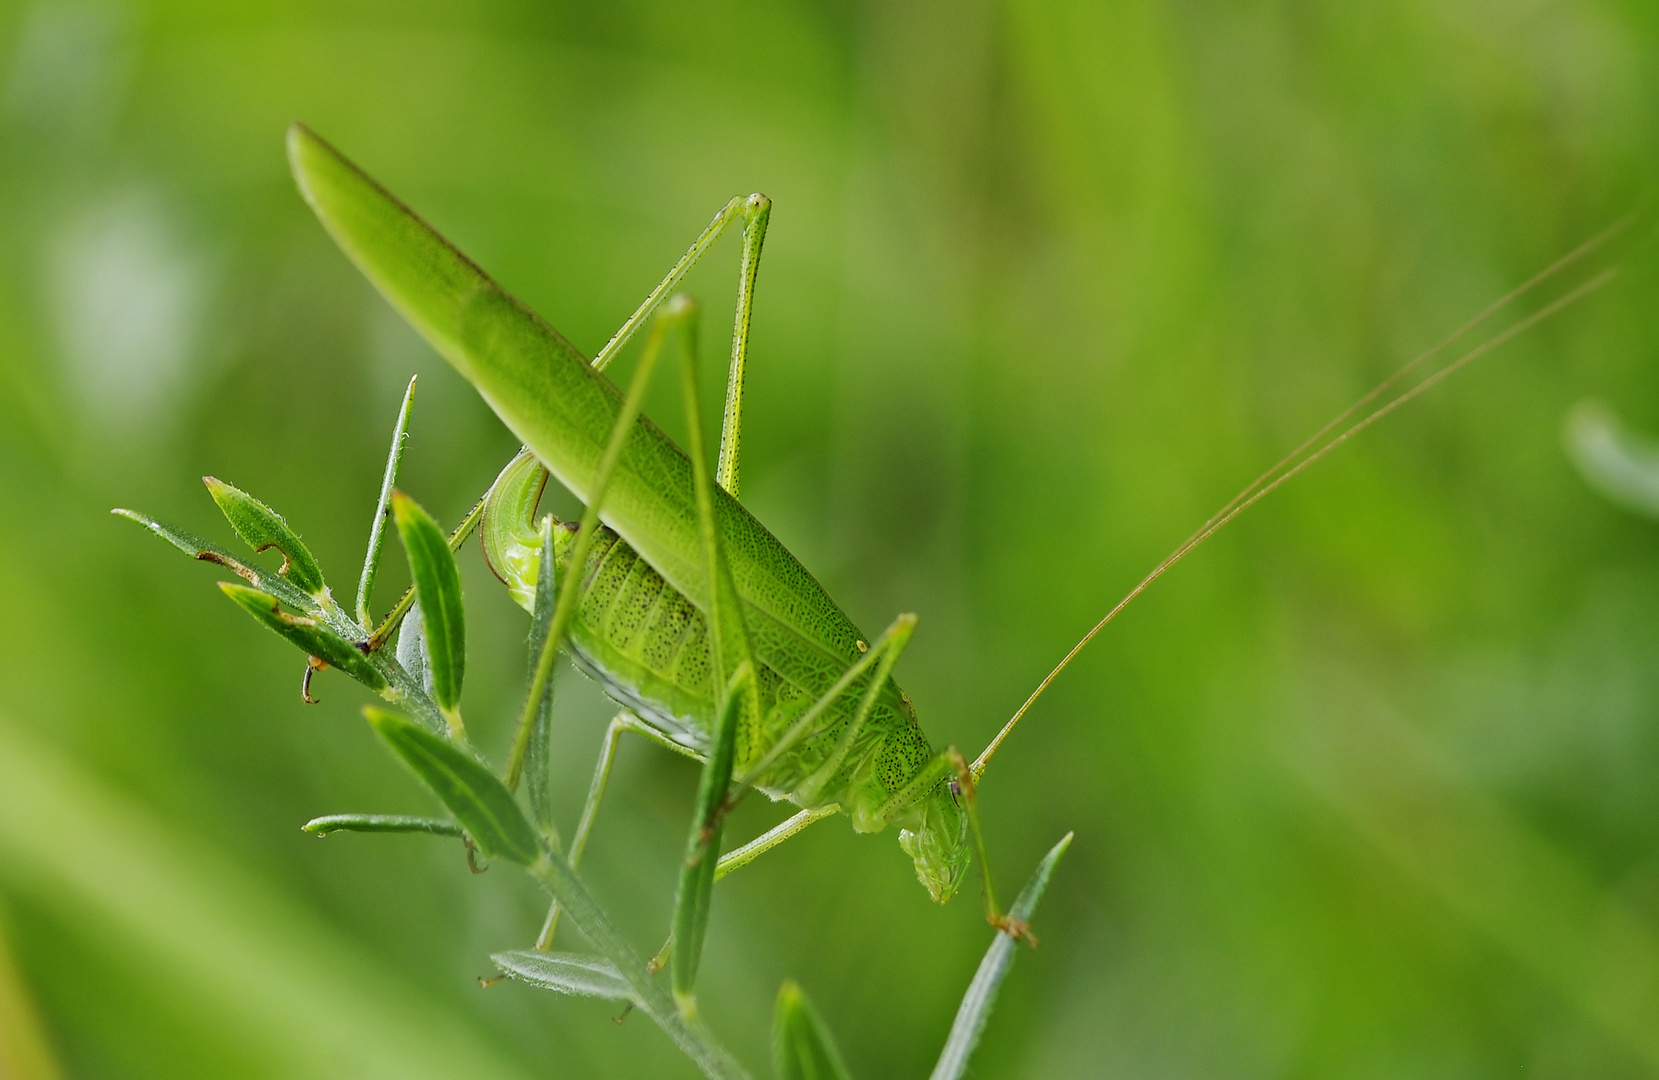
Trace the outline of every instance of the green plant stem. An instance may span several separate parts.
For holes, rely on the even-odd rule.
[[[616,968],[638,997],[639,1006],[707,1076],[719,1080],[747,1080],[748,1073],[700,1022],[683,1019],[668,990],[652,978],[644,962],[620,934],[576,876],[566,860],[555,852],[545,851],[542,857],[528,867],[529,871],[568,912],[586,937]]]

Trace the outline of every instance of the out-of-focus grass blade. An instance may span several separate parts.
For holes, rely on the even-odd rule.
[[[542,540],[534,522],[534,514],[550,474],[525,448],[501,471],[485,499],[480,528],[481,545],[487,564],[519,605],[533,612],[536,600],[537,562]]]
[[[325,590],[322,571],[312,554],[281,515],[256,498],[212,476],[205,476],[203,480],[214,500],[239,536],[257,553],[274,547],[282,554],[284,561],[278,572],[305,593],[321,599]]]
[[[219,586],[224,593],[261,623],[308,654],[342,670],[377,692],[387,688],[387,679],[366,654],[318,620],[305,616],[291,614],[281,609],[277,597],[267,592],[230,582],[220,582]]]
[[[450,820],[402,815],[358,814],[334,814],[311,819],[302,827],[303,831],[322,837],[340,831],[374,833],[420,833],[459,838],[465,834],[459,824]]]
[[[929,1080],[957,1080],[964,1075],[969,1059],[981,1036],[1001,983],[1012,965],[1017,943],[1009,935],[998,932],[982,960],[961,1003],[946,1044]],[[1073,839],[1073,833],[1067,833],[1045,856],[1022,889],[1009,912],[1013,918],[1028,921],[1034,912],[1053,870]]]
[[[302,610],[316,609],[315,599],[303,592],[286,579],[263,572],[242,562],[226,549],[191,533],[133,510],[117,508],[110,513],[135,522],[194,559],[219,565],[233,572],[254,586],[271,593],[290,606]]]
[[[372,592],[385,539],[389,502],[396,485],[407,434],[407,427],[418,377],[412,377],[404,395],[395,425],[381,488],[377,502],[356,598],[355,612],[359,623],[367,630],[373,630],[369,609]]]
[[[465,666],[465,629],[459,570],[445,534],[421,507],[401,492],[392,493],[392,512],[406,551],[422,614],[422,633],[425,644],[426,672],[433,698],[455,728]]]
[[[0,1080],[60,1080],[63,1073],[50,1046],[24,977],[13,962],[4,934],[0,934]]]
[[[1564,431],[1564,440],[1568,454],[1588,483],[1609,499],[1625,507],[1650,516],[1659,517],[1659,444],[1634,434],[1624,427],[1610,410],[1596,402],[1582,402],[1569,412]]]
[[[503,857],[527,866],[535,862],[543,852],[535,832],[500,779],[460,747],[398,715],[372,706],[365,706],[364,715],[390,749],[434,792],[486,857]]]
[[[529,1075],[501,1045],[499,1031],[490,1032],[401,979],[336,925],[318,919],[254,866],[233,862],[112,788],[68,757],[25,734],[21,726],[0,715],[0,881],[9,897],[22,898],[50,917],[68,938],[127,967],[200,1038],[230,1047],[243,1075],[267,1077],[352,1077],[361,1080],[436,1080],[475,1075],[505,1078]]]
[[[553,678],[545,682],[534,721],[525,764],[527,792],[532,812],[544,835],[555,838],[551,768],[552,715],[555,696]],[[555,579],[554,532],[555,525],[550,514],[542,524],[536,598],[529,638],[530,680],[533,688],[535,667],[551,627],[558,589]]]
[[[850,1080],[850,1076],[822,1019],[794,981],[786,981],[780,989],[775,1008],[773,1039],[774,1074],[777,1080]]]
[[[542,988],[571,995],[639,1004],[639,997],[614,965],[600,957],[548,951],[520,950],[495,954],[490,958],[510,977]]]

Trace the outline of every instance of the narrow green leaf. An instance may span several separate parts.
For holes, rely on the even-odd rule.
[[[302,826],[302,830],[320,837],[339,831],[372,833],[421,833],[458,838],[464,835],[461,827],[456,822],[440,819],[400,815],[362,814],[334,814],[313,819]]]
[[[258,499],[212,476],[202,478],[214,500],[237,533],[256,553],[275,547],[285,560],[278,572],[305,593],[321,599],[325,592],[323,575],[319,565],[295,532],[279,514]]]
[[[312,656],[342,670],[377,692],[387,687],[387,678],[358,647],[316,619],[283,611],[276,596],[264,591],[229,582],[220,582],[219,587],[226,595],[268,628]]]
[[[748,699],[754,671],[745,661],[733,676],[722,699],[722,707],[715,739],[702,773],[684,861],[682,865],[673,921],[672,981],[675,995],[683,1011],[694,1011],[691,1002],[710,910],[722,835],[726,796],[730,790],[738,719]]]
[[[194,559],[219,565],[238,575],[255,587],[270,592],[289,606],[303,610],[316,609],[316,601],[287,580],[244,564],[228,550],[187,531],[132,510],[117,508],[110,513],[135,522]]]
[[[422,630],[432,697],[448,717],[456,712],[460,698],[465,664],[465,628],[459,571],[445,534],[421,507],[401,492],[392,493],[393,516],[405,547],[422,614]]]
[[[538,987],[570,995],[639,1004],[639,998],[614,964],[597,956],[545,951],[519,950],[494,954],[491,958],[505,974]]]
[[[781,987],[776,1003],[773,1034],[773,1060],[775,1080],[850,1080],[850,1076],[821,1017],[794,981],[786,981]]]
[[[982,960],[961,1003],[946,1044],[929,1080],[957,1080],[964,1075],[969,1059],[981,1036],[1000,986],[1014,959],[1016,943],[1008,934],[998,932]],[[1074,834],[1068,832],[1044,857],[1022,889],[1008,913],[1014,919],[1029,921],[1039,902],[1054,868],[1069,846]]]
[[[417,377],[412,377],[405,392],[397,418],[379,495],[371,527],[371,531],[358,587],[355,610],[358,621],[365,629],[372,629],[369,606],[386,535],[386,523],[391,495],[396,486],[401,463]]]
[[[541,700],[537,703],[525,764],[527,791],[532,812],[544,835],[555,837],[551,764],[552,718],[555,695],[553,678],[543,683]],[[543,521],[534,608],[529,640],[530,692],[534,692],[535,669],[552,624],[558,590],[555,580],[554,530],[559,527],[549,514]]]
[[[541,841],[500,779],[460,747],[398,715],[372,706],[365,706],[364,715],[390,749],[435,793],[486,857],[500,856],[525,865],[534,864],[542,854]]]
[[[480,533],[486,563],[519,605],[533,612],[535,607],[541,537],[534,516],[549,474],[528,449],[522,449],[501,472],[485,497]]]

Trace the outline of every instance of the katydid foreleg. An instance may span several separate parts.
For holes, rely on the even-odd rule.
[[[1025,938],[1034,949],[1039,943],[1023,919],[1014,918],[1004,913],[996,899],[993,875],[989,864],[987,848],[977,813],[977,792],[972,770],[964,757],[956,747],[950,745],[942,756],[956,775],[951,782],[953,795],[957,796],[965,809],[975,850],[976,859],[981,873],[987,921],[994,927],[1016,939]]]

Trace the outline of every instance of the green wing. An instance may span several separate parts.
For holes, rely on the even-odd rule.
[[[289,132],[289,156],[299,188],[333,238],[397,310],[476,388],[499,416],[567,488],[584,500],[623,399],[620,391],[551,326],[503,289],[420,218],[307,128],[296,124]],[[821,694],[857,656],[861,633],[799,561],[735,499],[717,489],[715,514],[756,649],[773,670],[804,689]],[[631,433],[604,504],[603,520],[700,609],[707,610],[709,583],[701,558],[691,464],[685,453],[650,420],[641,416]],[[913,719],[891,682],[883,697]]]

